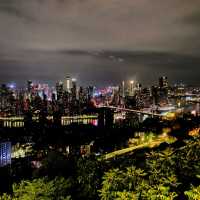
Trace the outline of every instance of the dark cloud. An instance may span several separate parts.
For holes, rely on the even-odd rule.
[[[25,22],[34,22],[35,20],[32,16],[22,10],[17,6],[17,2],[10,0],[1,0],[0,5],[0,12],[3,13],[10,15],[10,17],[16,17],[24,21]]]
[[[186,16],[182,19],[182,22],[187,24],[191,26],[198,25],[200,24],[200,10],[198,11],[197,11]]]
[[[21,82],[25,79],[34,79],[53,80],[62,79],[66,74],[71,73],[83,80],[84,83],[103,83],[116,82],[125,78],[136,77],[142,81],[140,82],[150,83],[159,75],[167,74],[174,81],[177,79],[182,79],[189,83],[194,83],[198,84],[199,80],[196,74],[200,72],[199,67],[199,52],[200,44],[199,40],[200,28],[200,2],[196,0],[172,0],[164,1],[156,0],[152,1],[148,0],[100,0],[0,0],[0,67],[1,71],[0,76],[0,81],[9,81],[13,79]]]
[[[70,74],[80,80],[82,84],[95,84],[99,85],[104,84],[115,84],[125,79],[136,79],[146,85],[157,81],[158,76],[167,75],[173,84],[178,80],[185,80],[187,83],[196,84],[197,76],[196,70],[200,64],[200,58],[196,56],[175,54],[171,53],[138,51],[140,52],[126,51],[81,51],[72,50],[54,51],[48,52],[39,50],[41,51],[37,51],[25,52],[25,53],[17,56],[17,58],[9,59],[6,57],[1,57],[2,61],[0,67],[3,73],[1,74],[5,81],[8,79],[13,80],[16,78],[22,80],[21,83],[28,79],[48,81],[50,80],[54,82],[63,78],[66,74]]]

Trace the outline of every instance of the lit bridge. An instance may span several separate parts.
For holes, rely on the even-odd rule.
[[[192,103],[200,103],[200,98],[194,98],[196,99],[191,99],[187,100],[187,102]]]
[[[199,94],[198,94],[187,93],[185,94],[171,94],[170,93],[169,98],[173,98],[184,97],[199,98],[200,96]]]
[[[129,109],[127,108],[123,108],[112,106],[100,106],[97,108],[106,108],[119,111],[130,112],[138,114],[147,115],[154,117],[158,116],[156,117],[160,117],[164,116],[162,114],[158,114],[154,112],[148,112],[140,110]]]

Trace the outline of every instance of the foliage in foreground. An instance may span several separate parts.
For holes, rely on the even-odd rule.
[[[185,192],[185,194],[188,198],[190,200],[199,200],[200,198],[200,185],[197,187],[192,186],[191,189],[191,190]]]
[[[31,181],[23,181],[19,184],[14,184],[13,187],[13,194],[12,196],[5,194],[1,197],[0,196],[0,200],[37,200],[65,200],[70,200],[71,198],[69,194],[69,190],[71,186],[71,185],[70,181],[63,178],[58,178],[58,177],[53,180],[50,181],[46,178],[35,179]]]
[[[21,181],[21,183],[13,185],[13,195],[11,196],[4,194],[0,199],[1,200],[27,200],[25,199],[31,200],[35,199],[40,200],[52,200],[83,199],[122,200],[171,200],[175,199],[200,200],[200,194],[200,141],[199,138],[184,141],[186,146],[177,147],[176,145],[172,145],[164,150],[157,149],[145,155],[141,160],[139,159],[134,160],[134,156],[124,157],[120,163],[113,161],[105,163],[105,162],[96,160],[96,158],[80,158],[75,161],[74,172],[70,179],[59,177],[52,180],[45,178],[38,178],[31,181]]]
[[[145,163],[143,167],[137,167],[133,165],[125,168],[115,168],[110,170],[104,174],[103,178],[102,187],[99,191],[102,200],[121,199],[132,200],[130,199],[144,200],[168,200],[179,199],[200,200],[200,181],[199,177],[200,171],[200,161],[199,157],[200,153],[200,141],[196,140],[195,142],[188,142],[187,145],[178,149],[172,148],[168,148],[163,151],[153,151],[149,154],[147,154],[146,159],[141,162]],[[197,187],[193,186],[190,189],[190,185],[197,185]]]

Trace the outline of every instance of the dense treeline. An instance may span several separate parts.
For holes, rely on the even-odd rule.
[[[195,141],[187,141],[186,145],[180,148],[168,148],[162,151],[153,151],[147,154],[145,160],[140,162],[144,162],[143,166],[138,167],[138,165],[136,162],[124,168],[123,164],[119,168],[114,168],[105,173],[103,177],[102,187],[100,190],[100,195],[101,199],[167,199],[200,199],[200,175],[200,157],[199,159],[200,151],[200,142],[197,138]]]
[[[157,149],[144,151],[142,156],[140,156],[141,160],[138,161],[138,153],[120,158],[120,162],[116,160],[106,161],[98,160],[93,156],[86,158],[73,158],[66,160],[57,152],[51,152],[43,161],[43,166],[34,172],[33,179],[13,184],[13,194],[10,196],[4,194],[1,199],[16,199],[91,199],[100,199],[104,200],[119,199],[157,200],[162,199],[168,200],[177,199],[183,199],[196,200],[200,199],[200,139],[198,137],[187,140],[184,140],[184,144],[179,147],[175,145],[169,145],[163,150]]]

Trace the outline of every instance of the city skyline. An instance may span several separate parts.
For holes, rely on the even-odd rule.
[[[147,0],[138,0],[134,1],[128,0],[123,1],[115,0],[107,1],[51,0],[35,0],[28,1],[20,0],[18,1],[2,0],[0,4],[0,43],[1,47],[0,54],[0,65],[1,71],[0,78],[1,82],[6,82],[15,81],[21,84],[28,79],[34,80],[55,81],[60,80],[66,74],[71,74],[81,80],[86,85],[109,85],[112,81],[115,85],[119,80],[136,78],[145,84],[151,84],[158,76],[167,75],[173,83],[178,80],[191,84],[200,85],[198,75],[200,62],[198,37],[200,20],[199,19],[199,7],[200,3],[196,1],[192,2],[181,0],[163,2],[156,0],[153,4]]]
[[[66,81],[68,78],[71,82],[75,82],[78,86],[82,88],[93,87],[97,89],[114,88],[118,87],[125,84],[129,84],[140,85],[140,87],[146,88],[150,88],[154,86],[160,86],[160,81],[162,78],[166,78],[170,87],[175,87],[179,86],[190,87],[199,88],[200,86],[200,85],[194,84],[189,84],[180,80],[173,81],[165,75],[161,76],[157,76],[151,83],[147,84],[145,84],[135,76],[129,76],[132,78],[127,79],[123,78],[125,79],[116,80],[115,82],[107,81],[111,84],[91,84],[84,84],[83,81],[75,76],[70,75],[72,74],[67,74],[67,75],[58,80],[29,80],[31,79],[23,80],[21,83],[16,81],[2,82],[0,84],[3,88],[5,86],[8,88],[12,90],[19,89],[26,89],[29,87],[28,84],[32,83],[32,86],[37,87],[45,87],[54,88],[55,90],[56,85],[61,84],[67,85]]]
[[[24,199],[67,200],[122,200],[127,199],[150,200],[154,199],[178,200],[195,200],[200,199],[200,109],[200,44],[199,40],[200,28],[200,1],[194,0],[169,0],[165,1],[157,0],[0,0],[0,181],[0,200],[20,200]]]

